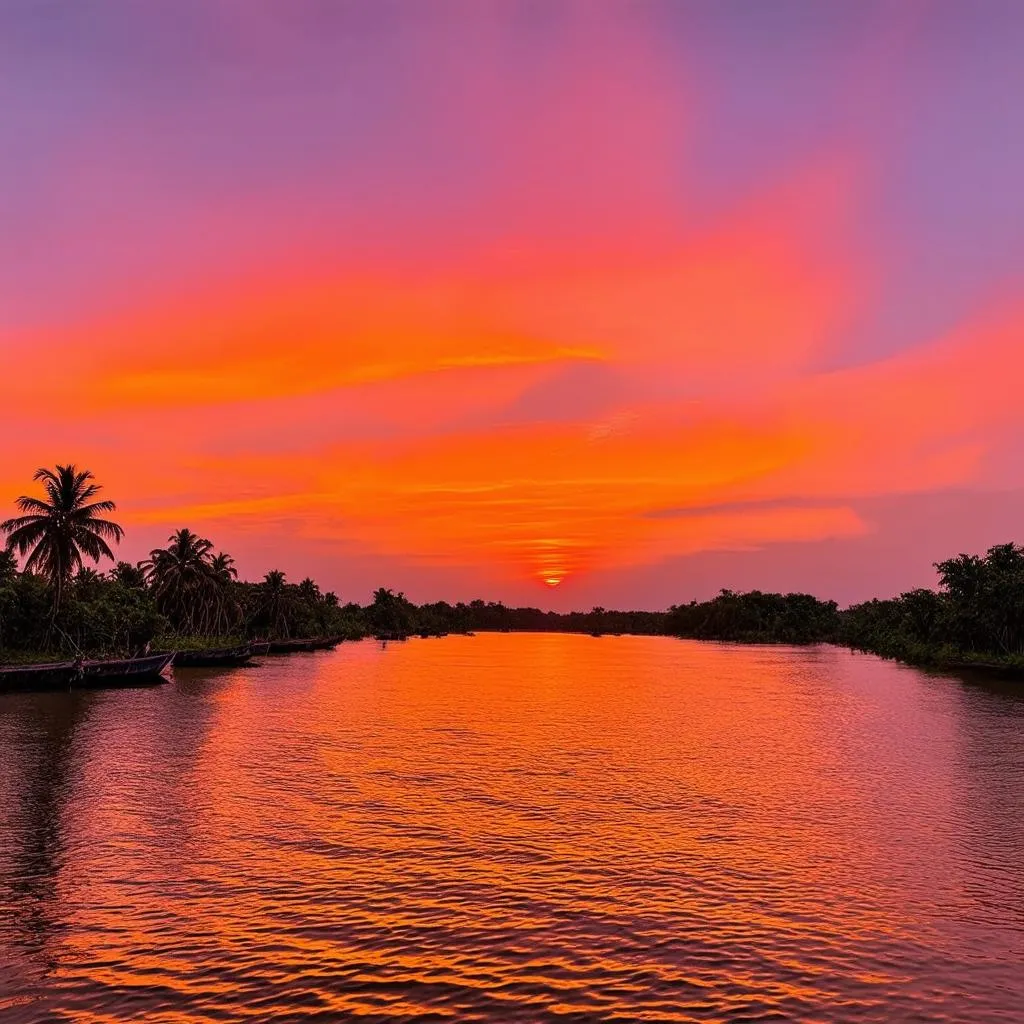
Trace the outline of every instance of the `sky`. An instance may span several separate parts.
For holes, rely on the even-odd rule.
[[[120,556],[134,561],[186,525],[234,555],[245,578],[278,568],[364,602],[377,585],[403,590],[415,600],[486,598],[564,609],[593,606],[659,608],[731,589],[807,590],[844,603],[934,583],[933,561],[1024,536],[1024,107],[1024,4],[991,0],[869,2],[628,0],[4,0],[0,23],[0,507],[30,490],[35,467],[71,461],[96,473],[127,531]]]

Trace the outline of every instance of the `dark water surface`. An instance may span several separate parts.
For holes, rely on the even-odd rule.
[[[1024,1021],[1024,700],[834,649],[741,648],[632,637],[482,635],[269,659],[262,669],[186,674],[158,689],[0,698],[0,1021],[373,1021]]]

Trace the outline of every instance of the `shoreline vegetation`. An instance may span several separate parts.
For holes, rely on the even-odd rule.
[[[259,641],[327,646],[368,637],[390,640],[492,631],[654,635],[749,644],[834,644],[923,667],[954,670],[972,669],[1024,679],[1024,548],[1011,543],[994,546],[983,557],[962,554],[937,564],[939,588],[913,590],[891,599],[867,601],[844,609],[810,595],[723,591],[711,600],[674,606],[665,612],[606,610],[560,613],[483,601],[413,604],[402,593],[378,588],[370,604],[344,603],[309,577],[294,584],[276,569],[257,582],[240,581],[232,558],[187,528],[179,529],[139,564],[118,561],[110,545],[122,540],[123,528],[105,517],[117,511],[115,502],[96,499],[100,488],[89,472],[70,465],[36,471],[44,497],[22,496],[16,503],[21,515],[0,524],[8,540],[0,553],[0,666],[88,657],[130,657],[145,651],[215,652]],[[105,559],[115,564],[106,572],[92,568]]]

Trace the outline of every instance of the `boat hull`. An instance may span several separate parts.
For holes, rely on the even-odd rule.
[[[21,692],[64,691],[75,688],[138,685],[167,682],[165,671],[173,662],[175,656],[171,653],[131,659],[78,661],[0,668],[0,693]]]
[[[87,661],[82,664],[82,678],[76,685],[85,687],[130,685],[168,682],[165,672],[175,660],[175,653],[169,653],[122,660],[103,660]]]
[[[340,638],[328,637],[330,638],[319,638],[313,641],[314,645],[314,650],[332,650],[336,648],[341,641]]]
[[[252,645],[245,644],[237,647],[213,650],[206,650],[180,651],[175,654],[174,662],[175,668],[197,668],[240,667],[250,664],[254,654]]]
[[[289,641],[271,641],[269,644],[268,653],[272,655],[279,655],[303,652],[310,652],[317,649],[317,641],[313,640],[291,640]]]
[[[66,690],[72,687],[79,678],[79,670],[74,662],[55,663],[0,668],[0,693],[49,691],[54,690]]]

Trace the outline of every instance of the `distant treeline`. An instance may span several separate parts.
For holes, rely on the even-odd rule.
[[[834,601],[821,601],[807,594],[734,593],[726,590],[710,601],[673,607],[667,615],[666,634],[710,640],[799,644],[829,642],[923,666],[988,668],[1024,675],[1024,547],[1009,543],[991,547],[984,556],[962,554],[935,564],[939,579],[937,589],[916,589],[886,600],[875,599],[840,610]]]
[[[723,590],[718,596],[708,601],[673,606],[665,617],[664,632],[670,635],[696,639],[754,643],[806,644],[833,641],[837,635],[838,621],[837,603],[831,601],[822,601],[810,595],[799,593],[781,594],[756,591],[741,593]]]
[[[120,541],[124,530],[105,516],[117,508],[112,501],[95,499],[100,489],[89,473],[72,465],[36,471],[45,497],[22,496],[16,504],[23,515],[0,523],[8,542],[0,554],[0,660],[19,660],[41,655],[132,653],[154,646],[166,649],[225,646],[247,638],[287,639],[433,636],[481,631],[530,631],[660,635],[744,643],[808,644],[830,642],[918,664],[986,666],[1024,672],[1024,548],[1011,543],[992,547],[984,557],[963,554],[937,564],[938,590],[918,589],[889,600],[872,600],[840,611],[835,603],[799,593],[723,592],[711,600],[673,606],[668,612],[616,611],[596,607],[588,612],[557,613],[490,602],[412,604],[404,595],[381,587],[370,604],[344,603],[309,578],[292,584],[276,569],[257,582],[240,582],[232,558],[189,529],[180,529],[139,564],[119,561],[105,574],[84,563],[116,558],[109,544]]]
[[[615,611],[597,607],[588,612],[557,613],[532,607],[509,607],[500,602],[475,601],[453,604],[440,602],[416,606],[409,604],[409,631],[415,633],[497,631],[520,632],[563,632],[658,635],[665,634],[666,613],[641,611]],[[368,610],[371,620],[376,609],[372,605]]]
[[[983,557],[963,555],[937,564],[939,589],[917,589],[890,600],[873,600],[844,609],[810,595],[723,591],[711,600],[673,606],[668,612],[616,611],[597,607],[588,612],[559,613],[484,601],[414,604],[401,593],[379,588],[370,604],[343,603],[309,579],[289,584],[283,572],[273,571],[254,584],[237,580],[230,557],[213,553],[209,542],[184,529],[138,566],[120,561],[106,574],[82,566],[63,589],[60,606],[53,608],[53,587],[41,573],[19,572],[13,555],[0,551],[0,658],[18,658],[20,653],[132,653],[149,645],[166,648],[217,647],[245,638],[376,637],[387,639],[488,631],[663,635],[726,642],[795,644],[834,643],[921,665],[989,667],[1024,672],[1024,549],[1011,543],[994,547]]]
[[[281,571],[271,571],[256,583],[238,581],[230,557],[212,553],[211,543],[184,529],[172,536],[169,548],[156,550],[147,561],[137,564],[119,562],[105,574],[82,566],[63,588],[59,605],[55,607],[53,588],[42,574],[19,571],[12,553],[0,550],[0,660],[23,660],[24,655],[129,654],[146,649],[189,649],[225,647],[248,638],[289,639],[328,637],[355,640],[371,636],[387,639],[492,631],[665,634],[666,613],[608,611],[602,608],[563,614],[476,600],[468,603],[435,602],[416,606],[402,594],[381,587],[368,605],[341,603],[333,592],[323,592],[311,578],[292,584]]]

